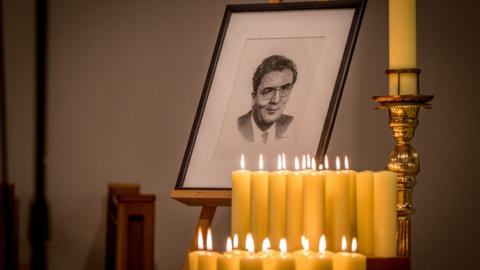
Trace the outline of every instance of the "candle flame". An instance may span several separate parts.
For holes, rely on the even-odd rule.
[[[278,155],[277,162],[277,170],[282,170],[282,159],[281,155]]]
[[[207,244],[206,242],[207,250],[211,251],[212,249],[213,251],[213,246],[212,235],[211,230],[212,229],[208,228],[207,233]]]
[[[302,155],[302,168],[301,166],[302,170],[304,170],[306,169],[306,159],[305,155]]]
[[[268,238],[265,238],[262,243],[262,251],[266,252],[267,251],[271,248],[271,246],[270,242]]]
[[[347,156],[345,156],[344,159],[344,166],[346,170],[349,170],[349,161]]]
[[[240,165],[240,167],[243,171],[245,168],[245,158],[243,153],[241,156]]]
[[[203,250],[204,248],[204,242],[203,237],[202,230],[200,227],[198,230],[197,242],[197,246],[199,250]]]
[[[246,244],[245,244],[247,251],[251,252],[249,253],[254,253],[255,251],[254,241],[253,237],[251,233],[248,233],[246,237]]]
[[[227,240],[226,246],[226,250],[227,252],[231,252],[233,248],[232,245],[232,241],[231,237],[228,237]]]
[[[309,249],[309,240],[307,238],[303,238],[302,245],[303,249],[306,251],[310,250]]]
[[[357,250],[357,242],[356,238],[353,238],[351,246],[351,250],[354,254]]]
[[[279,245],[281,253],[286,253],[287,251],[287,242],[285,238],[281,238]]]
[[[322,164],[319,164],[319,169],[320,171],[324,169]]]
[[[341,169],[340,160],[338,156],[336,158],[336,169],[337,171]]]
[[[324,159],[324,164],[325,170],[329,170],[329,162],[327,154]]]
[[[300,166],[299,164],[299,160],[297,156],[295,156],[295,170],[298,171]]]
[[[263,156],[261,153],[259,156],[259,170],[263,170],[264,164],[263,160]]]
[[[234,249],[238,249],[239,243],[238,235],[235,233],[233,237],[233,247]]]
[[[326,240],[325,235],[322,235],[320,239],[319,248],[319,252],[321,253],[325,253],[326,251]]]
[[[282,160],[283,170],[286,170],[287,169],[286,162],[286,158],[285,153],[282,153]]]
[[[341,249],[342,251],[346,251],[347,249],[347,241],[345,236],[343,236],[342,239]]]
[[[311,166],[312,170],[316,170],[317,169],[316,162],[314,158],[312,158],[311,161]]]
[[[309,154],[307,154],[307,162],[306,160],[307,164],[307,168],[309,169],[312,168],[311,165],[311,158]]]

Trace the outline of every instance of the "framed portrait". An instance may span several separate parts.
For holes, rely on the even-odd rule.
[[[277,156],[284,153],[289,164],[293,164],[293,157],[305,154],[320,158],[325,154],[334,123],[366,3],[366,0],[305,2],[298,3],[227,5],[217,41],[176,185],[176,189],[230,189],[230,172],[239,169],[241,154],[245,156],[247,169],[257,170],[259,154],[263,156],[265,169],[272,170],[276,169]]]

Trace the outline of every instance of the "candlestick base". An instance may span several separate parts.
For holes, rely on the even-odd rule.
[[[434,95],[402,95],[398,96],[374,96],[373,98],[379,105],[374,109],[387,109],[389,113],[389,125],[392,130],[396,145],[390,154],[387,168],[397,174],[397,216],[398,220],[397,245],[397,256],[410,256],[411,250],[411,217],[415,211],[413,204],[413,191],[416,180],[416,176],[420,169],[420,164],[418,155],[415,149],[408,143],[413,139],[416,127],[418,126],[418,114],[420,108],[428,109],[432,107],[428,102],[433,99]]]

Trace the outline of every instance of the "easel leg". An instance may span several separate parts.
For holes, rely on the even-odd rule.
[[[215,213],[217,207],[215,206],[203,206],[199,217],[195,231],[194,236],[192,239],[190,246],[190,251],[195,250],[197,247],[197,240],[199,228],[201,228],[204,238],[204,240],[206,235],[207,229],[211,226]],[[189,270],[188,259],[188,253],[187,256],[184,262],[183,269],[184,270]]]

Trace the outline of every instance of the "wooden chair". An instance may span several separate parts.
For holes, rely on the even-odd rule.
[[[108,188],[107,234],[106,257],[106,270],[152,270],[154,266],[154,243],[155,195],[145,195],[139,193],[140,187],[135,184],[110,184]]]

